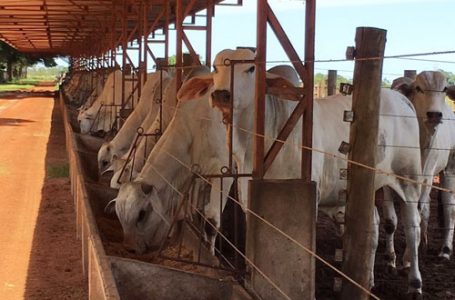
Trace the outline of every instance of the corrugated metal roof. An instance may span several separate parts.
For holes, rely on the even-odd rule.
[[[140,31],[136,26],[143,11],[145,2],[149,7],[148,20],[151,24],[157,20],[158,28],[164,24],[163,8],[167,2],[170,8],[170,21],[175,20],[175,0],[151,0],[147,1],[129,0],[125,1],[119,0],[38,0],[0,0],[0,38],[20,51],[54,55],[58,54],[63,55],[81,56],[101,54],[109,49],[114,45],[119,45],[122,32],[122,26],[127,26],[130,40],[138,37]],[[189,11],[190,15],[207,7],[208,0],[188,0],[183,2],[185,8],[189,3],[193,6]],[[122,23],[122,17],[126,13],[128,24]]]

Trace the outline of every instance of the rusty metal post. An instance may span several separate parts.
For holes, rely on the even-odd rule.
[[[416,75],[416,70],[404,70],[404,77],[406,77],[414,80],[415,79],[417,74]]]
[[[147,43],[148,37],[148,31],[149,23],[148,25],[149,6],[147,1],[143,1],[142,4],[142,31],[140,40],[141,40],[139,53],[140,51],[140,56],[142,59],[139,64],[140,69],[143,76],[143,81],[144,85],[147,80],[147,74],[148,56],[147,49],[148,41]]]
[[[127,56],[128,30],[128,20],[127,16],[128,16],[127,10],[128,6],[127,4],[128,2],[127,0],[123,0],[123,8],[121,13],[122,31],[122,63],[121,96],[121,107],[123,108],[125,104],[125,97],[126,89],[125,80],[127,60]]]
[[[182,82],[182,59],[183,53],[182,54],[183,31],[183,20],[184,18],[183,13],[184,9],[183,4],[183,0],[176,0],[176,23],[175,21],[176,27],[176,87],[177,91],[180,87]]]
[[[336,93],[336,89],[337,71],[335,70],[329,70],[328,73],[327,93],[328,96],[335,95]]]
[[[264,174],[267,170],[271,165],[278,154],[283,145],[283,143],[277,141],[279,140],[286,140],[304,113],[306,105],[306,100],[303,92],[301,92],[299,98],[293,100],[299,101],[278,135],[277,140],[275,140],[265,156],[264,165]],[[267,6],[267,14],[268,22],[270,26],[284,50],[297,72],[302,82],[306,82],[306,73],[304,65],[280,23],[270,6]]]
[[[256,134],[253,147],[254,151],[253,171],[253,179],[262,179],[264,175],[264,138],[263,136],[265,132],[265,100],[266,88],[265,84],[266,68],[265,61],[266,63],[267,29],[267,10],[268,0],[258,0],[257,5],[257,30],[256,53],[256,74],[255,97],[255,112],[254,131]]]
[[[165,23],[164,27],[165,43],[164,48],[165,46],[164,57],[167,63],[169,62],[169,36],[170,16],[170,7],[169,0],[165,0]]]
[[[214,7],[213,0],[207,0],[207,6],[206,27],[206,52],[205,65],[210,68],[211,66],[211,59],[212,39],[212,25],[213,11]]]
[[[349,159],[372,167],[376,166],[376,156],[378,141],[380,98],[383,59],[366,60],[365,58],[374,58],[383,57],[384,53],[386,37],[386,30],[368,27],[358,27],[356,33],[355,42],[356,42],[354,78],[353,77],[354,87],[352,106],[355,120],[351,123],[350,138],[351,149]],[[354,165],[349,165],[348,178],[348,199],[346,207],[346,217],[345,221],[346,231],[344,235],[345,257],[343,268],[345,274],[367,289],[370,289],[370,277],[373,271],[376,248],[375,232],[377,224],[375,226],[375,189],[374,185],[375,173],[370,170]],[[369,295],[349,282],[344,280],[342,291],[342,299],[369,299]]]
[[[305,4],[305,23],[305,53],[304,57],[305,61],[305,69],[304,90],[306,106],[303,116],[302,129],[302,144],[307,147],[312,147],[313,127],[313,100],[314,96],[313,92],[314,86],[314,63],[315,41],[315,26],[316,4],[316,0],[307,0]],[[311,179],[312,151],[302,149],[301,170],[301,178],[309,182]]]

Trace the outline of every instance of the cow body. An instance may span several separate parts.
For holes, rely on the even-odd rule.
[[[142,125],[145,134],[152,135],[140,137],[132,158],[127,163],[128,153],[126,153],[123,157],[115,159],[117,160],[113,169],[114,173],[110,183],[110,187],[117,189],[120,187],[120,183],[134,180],[142,169],[148,157],[154,146],[160,137],[165,131],[174,115],[177,103],[176,90],[176,78],[174,77],[168,80],[163,91],[162,97],[162,105],[158,105],[158,112],[156,113],[154,118],[149,114]],[[201,66],[193,68],[189,71],[185,79],[200,73],[209,71],[206,67]]]
[[[144,121],[144,133],[153,136],[144,136],[140,137],[134,153],[133,152],[134,157],[128,162],[126,161],[129,153],[125,153],[119,160],[120,162],[113,169],[114,173],[110,184],[111,188],[119,188],[121,182],[127,182],[133,180],[141,171],[149,155],[160,136],[166,129],[174,114],[177,103],[176,93],[175,89],[176,77],[169,79],[164,89],[163,94],[162,105],[157,105],[157,112],[153,119],[150,114]],[[126,162],[128,164],[123,168],[123,167]],[[125,169],[122,175],[122,169]]]
[[[144,87],[138,104],[128,118],[114,138],[110,141],[103,144],[98,153],[98,164],[100,172],[106,171],[111,165],[113,156],[122,157],[129,149],[137,133],[137,130],[148,115],[152,115],[152,117],[156,117],[159,109],[158,101],[159,103],[160,91],[160,73],[152,73],[147,75],[148,78]],[[165,71],[163,74],[163,85],[165,85],[169,79]]]
[[[208,106],[208,96],[204,99],[196,99],[179,103],[175,114],[166,131],[157,143],[150,154],[144,167],[134,182],[123,183],[120,187],[118,196],[114,201],[117,214],[124,230],[125,246],[139,252],[159,246],[181,201],[180,193],[176,192],[173,187],[184,194],[188,190],[194,175],[189,170],[193,165],[198,164],[201,174],[217,174],[222,167],[227,165],[227,149],[225,144],[224,127],[221,117]],[[211,201],[206,205],[205,210],[207,217],[215,226],[219,226],[220,188],[216,180],[211,190]],[[228,189],[224,191],[223,199],[227,199]],[[230,186],[231,181],[224,186]],[[143,214],[147,216],[140,218]]]
[[[115,70],[108,76],[102,92],[90,107],[79,114],[78,119],[80,123],[81,133],[86,134],[92,131],[93,132],[101,131],[108,132],[111,130],[117,119],[117,115],[118,107],[124,104],[124,108],[131,108],[133,105],[132,101],[128,101],[128,103],[122,103],[122,74],[120,70]],[[125,86],[126,96],[133,91],[133,85],[132,81],[126,81]]]
[[[254,95],[255,77],[255,66],[251,64],[237,64],[234,73],[234,90],[230,91],[231,65],[224,62],[231,60],[254,60],[254,54],[247,50],[224,50],[217,55],[214,63],[215,71],[211,75],[192,79],[182,86],[179,95],[193,97],[212,87],[211,103],[219,109],[225,117],[230,115],[231,99],[231,92],[233,92],[233,123],[232,127],[233,133],[233,144],[235,157],[241,172],[252,172],[251,147],[254,139],[253,130]],[[376,167],[387,172],[398,174],[416,180],[421,172],[421,162],[419,152],[419,134],[415,111],[410,102],[398,92],[381,90],[381,114],[398,113],[410,117],[386,122],[380,122],[379,127],[377,162]],[[347,141],[349,137],[349,124],[342,121],[343,111],[351,109],[352,99],[348,96],[337,95],[325,99],[315,100],[313,115],[313,147],[331,153],[337,153],[341,141]],[[375,190],[387,185],[395,190],[402,199],[403,213],[407,239],[410,245],[409,254],[411,265],[409,276],[409,292],[421,293],[421,275],[418,267],[419,219],[417,208],[417,201],[420,194],[420,185],[401,181],[395,177],[376,173]],[[339,201],[338,192],[347,186],[339,177],[340,168],[346,168],[346,162],[313,150],[312,179],[318,184],[318,208],[332,215],[344,211],[344,204]],[[301,126],[297,124],[288,141],[266,174],[264,178],[296,178],[300,177]],[[271,145],[270,137],[276,137],[287,119],[295,104],[270,96],[266,96],[265,136],[266,148]],[[278,87],[283,86],[281,81],[268,76],[267,84],[278,83]],[[376,218],[374,237],[377,243],[378,231],[378,218]],[[383,146],[389,144],[406,146],[398,148]],[[243,197],[247,187],[241,186]],[[373,285],[373,272],[370,280]]]
[[[419,124],[421,157],[423,168],[421,180],[428,184],[422,187],[422,192],[419,199],[420,212],[422,218],[421,225],[423,246],[427,246],[428,223],[430,212],[430,194],[433,177],[441,173],[441,187],[451,190],[455,190],[455,137],[455,115],[445,101],[446,93],[450,98],[455,99],[454,95],[450,93],[453,87],[448,87],[445,76],[440,72],[425,71],[419,74],[414,81],[406,78],[395,79],[392,88],[398,90],[409,98],[415,107]],[[453,250],[453,233],[455,222],[455,199],[451,193],[442,192],[442,196],[444,219],[444,239],[439,256],[449,260]],[[385,190],[384,212],[386,227],[386,245],[388,261],[388,265],[392,270],[396,268],[396,258],[394,246],[394,234],[397,223],[396,213],[391,200],[392,196],[390,191]],[[405,261],[405,268],[409,263]],[[382,118],[390,118],[389,115]]]

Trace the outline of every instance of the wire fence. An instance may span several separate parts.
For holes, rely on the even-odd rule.
[[[334,271],[338,274],[370,296],[375,299],[379,299],[379,298],[338,269],[313,251],[305,246],[273,224],[258,214],[247,207],[240,201],[229,195],[228,198],[241,207],[246,212],[250,214],[283,236],[295,245]],[[201,213],[197,209],[196,207],[192,207],[212,227],[237,253],[245,259],[245,261],[257,271],[275,288],[284,296],[288,299],[290,299],[281,289],[250,260],[227,238]],[[215,187],[212,182],[199,173],[194,172],[194,168],[187,164],[163,147],[160,147],[160,151],[162,151],[168,156],[176,161],[190,172],[211,186],[211,188],[215,188],[216,192],[223,193],[224,191]],[[154,167],[150,165],[153,171],[167,183],[169,187],[179,194],[182,198],[185,194],[180,191]]]
[[[447,50],[445,51],[438,51],[428,52],[414,53],[391,55],[379,56],[375,57],[359,58],[355,58],[356,61],[368,61],[372,60],[395,59],[403,59],[423,61],[434,62],[440,62],[453,64],[455,61],[441,60],[420,59],[415,57],[426,56],[430,56],[451,54],[455,54],[455,50]],[[345,62],[354,61],[350,58],[340,58],[338,59],[327,59],[305,60],[294,61],[290,60],[271,60],[266,62],[267,64],[272,63],[274,64],[279,63],[324,63]],[[227,64],[223,63],[216,66],[222,66]]]
[[[300,145],[290,144],[289,142],[275,139],[264,135],[258,135],[260,136],[273,141],[277,141],[284,144],[289,144],[306,150],[315,151],[328,155],[332,157],[344,160],[350,163],[356,164],[369,169],[373,171],[385,174],[389,176],[394,176],[402,180],[407,180],[412,183],[415,183],[431,187],[448,192],[452,192],[451,190],[445,189],[422,182],[418,182],[405,177],[382,170],[361,164],[358,163],[340,156],[341,155],[326,152],[322,150],[311,148]],[[242,202],[229,196],[229,200],[230,199],[236,203],[245,211],[249,213],[259,219],[263,222],[271,227],[287,238],[292,242],[295,243],[304,250],[325,264],[333,269],[342,276],[344,275],[339,273],[340,271],[331,265],[316,254],[293,239],[277,228],[272,224],[246,207]],[[183,162],[177,157],[164,148],[160,148],[160,151],[164,151],[167,155],[177,161],[191,172],[192,172],[192,166],[187,165]],[[253,132],[245,129],[234,125],[232,126],[247,133],[252,134],[258,136]],[[212,184],[200,174],[194,173],[195,175],[200,177],[204,181],[212,186]],[[198,117],[198,118],[209,121],[215,121],[211,119],[204,117]],[[171,108],[177,111],[181,111],[178,107],[171,106]],[[191,117],[195,117],[193,114]],[[218,192],[224,192],[219,190]]]
[[[266,135],[262,135],[234,124],[227,124],[231,130],[234,128],[253,136],[260,137],[272,142],[277,142],[304,150],[316,152],[326,156],[344,161],[349,164],[358,166],[376,173],[394,177],[400,180],[413,184],[417,184],[426,187],[453,194],[455,191],[437,186],[427,182],[414,180],[406,176],[417,174],[398,174],[388,171],[379,169],[373,166],[369,166],[349,159],[344,156],[323,150],[296,144],[289,141],[280,140]],[[247,207],[240,201],[229,195],[228,198],[238,205],[244,210],[283,236],[295,245],[327,266],[370,296],[375,299],[380,299],[350,278],[310,249],[306,247],[274,225]],[[220,237],[224,240],[244,258],[246,262],[262,276],[281,294],[287,299],[291,298],[250,260],[227,238],[197,209],[194,210],[209,224],[210,224]],[[378,57],[363,58],[355,60],[401,59],[416,60],[422,61],[452,63],[455,63],[455,61],[447,61],[433,60],[414,58],[417,56],[424,56],[448,54],[455,54],[455,51],[444,51],[421,53],[407,54]],[[204,176],[194,172],[192,167],[187,165],[180,159],[164,148],[160,148],[160,151],[164,151],[167,155],[178,162],[213,188],[213,184]],[[329,60],[297,61],[303,63],[311,62],[320,63],[326,63],[346,61],[353,61],[350,59],[331,59]],[[172,185],[170,181],[163,177],[159,171],[152,166],[152,169],[177,193],[181,196],[184,194]],[[379,147],[409,148],[420,149],[420,147],[415,147],[395,145],[379,145]],[[393,115],[381,114],[382,117],[418,118],[420,117]],[[449,148],[427,148],[427,150],[448,151],[454,150]],[[266,63],[294,63],[291,61],[269,61]],[[213,122],[214,120],[204,117],[191,116],[197,118]],[[168,106],[177,111],[182,111],[176,106]],[[427,177],[432,175],[422,174],[418,176],[423,176]],[[181,67],[181,69],[186,69],[192,67]],[[452,121],[452,118],[442,120]],[[223,193],[223,189],[216,192]],[[167,106],[164,102],[162,105]]]
[[[441,191],[451,193],[449,194],[454,194],[455,192],[454,190],[446,189],[439,186],[430,184],[422,181],[422,182],[404,176],[415,174],[396,174],[392,172],[384,170],[357,162],[339,154],[332,153],[324,150],[297,144],[286,140],[282,140],[262,134],[255,133],[254,131],[246,129],[234,124],[227,124],[227,125],[251,135],[263,138],[271,142],[278,142],[282,144],[298,148],[303,150],[316,152],[325,155],[325,156],[341,160],[353,165],[355,165],[383,175],[396,177],[398,179],[409,183],[416,184]],[[195,117],[197,118],[213,122],[215,122],[215,120],[205,117]],[[172,109],[177,111],[184,112],[176,106],[168,106]],[[416,149],[420,149],[420,147],[410,147]],[[406,146],[397,146],[395,147],[408,147]],[[422,175],[416,174],[420,176],[426,176]],[[380,146],[385,146],[383,145],[377,145]],[[165,106],[169,105],[163,104]]]

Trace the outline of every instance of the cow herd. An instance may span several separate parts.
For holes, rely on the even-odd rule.
[[[113,171],[111,187],[118,190],[118,195],[106,206],[106,211],[115,211],[123,229],[124,245],[128,250],[140,253],[158,248],[163,240],[173,234],[169,229],[174,218],[184,218],[181,207],[182,195],[191,191],[197,197],[203,189],[210,187],[210,195],[200,207],[186,207],[185,210],[200,209],[215,228],[220,226],[220,209],[225,205],[233,179],[228,179],[222,188],[219,181],[209,179],[195,187],[193,171],[196,165],[199,174],[215,174],[228,164],[228,141],[231,134],[233,155],[237,172],[250,175],[253,167],[254,117],[255,65],[250,63],[236,64],[231,86],[231,65],[224,64],[226,60],[253,60],[255,54],[249,49],[222,50],[215,58],[213,73],[205,67],[198,66],[185,73],[183,84],[177,93],[175,76],[171,70],[149,73],[139,100],[132,96],[126,106],[135,108],[113,138],[103,144],[98,153],[98,168],[101,173]],[[455,100],[455,87],[449,86],[442,72],[421,72],[414,80],[400,78],[395,81],[391,89],[382,88],[381,95],[377,156],[375,190],[384,189],[383,211],[389,269],[396,269],[396,258],[393,241],[397,220],[393,199],[399,199],[402,222],[404,226],[407,247],[403,256],[403,266],[408,268],[408,292],[417,296],[422,294],[422,280],[418,263],[418,253],[420,241],[426,246],[429,215],[430,187],[434,176],[441,173],[441,187],[455,191],[455,116],[446,103],[446,96]],[[337,154],[340,143],[349,140],[349,123],[343,121],[343,112],[351,110],[352,96],[338,95],[314,100],[313,147],[318,150],[312,155],[312,180],[317,183],[317,208],[336,220],[343,216],[345,203],[340,202],[339,193],[346,188],[346,181],[339,178],[339,170],[347,167],[346,161],[325,153]],[[121,104],[121,71],[117,69],[105,69],[106,81],[96,80],[90,84],[91,72],[78,71],[70,75],[62,87],[69,102],[80,107],[78,118],[81,133],[107,132],[118,125],[118,110],[114,108]],[[277,179],[300,178],[301,126],[297,125],[264,178]],[[284,93],[266,95],[265,144],[269,148],[297,104],[280,98]],[[442,192],[445,222],[444,239],[440,254],[444,259],[450,259],[453,247],[453,232],[455,223],[455,200],[452,193]],[[289,66],[279,66],[268,71],[266,83],[274,91],[299,84],[296,72]],[[247,209],[248,179],[242,177],[237,181],[241,206]],[[216,230],[206,230],[205,237],[213,254],[215,244]],[[379,232],[379,215],[376,210],[374,237],[376,249]],[[131,84],[124,88],[130,92],[136,92]],[[370,289],[374,284],[373,270],[371,270]],[[233,125],[225,125],[226,118],[233,119]],[[138,128],[151,137],[138,134]]]

